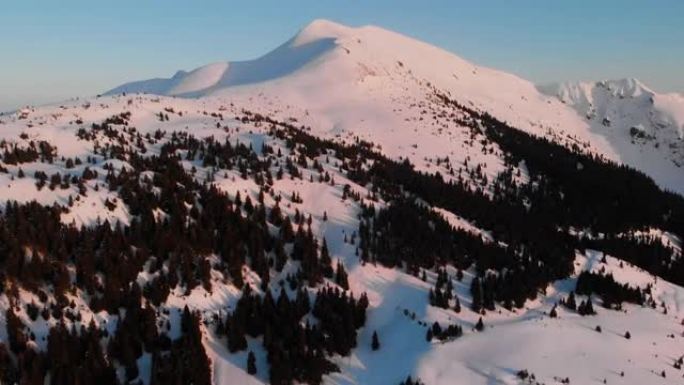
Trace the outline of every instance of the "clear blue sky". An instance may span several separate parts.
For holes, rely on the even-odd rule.
[[[170,0],[144,1],[21,0],[4,2],[0,7],[0,112],[25,104],[39,104],[71,97],[97,94],[126,81],[171,75],[178,69],[190,69],[213,61],[248,59],[261,55],[283,42],[314,18],[325,18],[351,25],[374,24],[406,34],[442,47],[474,62],[512,72],[536,82],[568,80],[638,77],[658,91],[684,92],[684,0],[575,0],[569,1],[533,0],[431,1],[401,0],[366,1],[356,0],[335,1],[331,0],[185,1]]]

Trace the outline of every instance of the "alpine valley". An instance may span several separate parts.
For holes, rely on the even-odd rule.
[[[684,218],[684,96],[658,94],[635,79],[537,86],[514,75],[476,65],[438,48],[374,26],[353,28],[317,19],[279,47],[257,59],[240,62],[219,62],[168,77],[128,83],[93,97],[0,114],[0,384],[335,384],[339,385],[556,384],[681,384],[684,379],[684,260],[681,249]]]

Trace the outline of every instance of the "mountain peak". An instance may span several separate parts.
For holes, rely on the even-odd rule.
[[[597,86],[602,86],[611,92],[616,96],[623,97],[636,97],[645,94],[651,94],[654,92],[638,79],[634,78],[621,78],[623,79],[608,80],[597,82]]]
[[[355,29],[326,19],[316,19],[311,22],[301,30],[299,32],[293,39],[293,45],[296,46],[306,44],[315,41],[325,39],[337,39],[348,35]]]
[[[566,103],[576,104],[582,100],[585,104],[590,103],[593,98],[593,94],[599,90],[608,95],[618,98],[636,98],[643,95],[652,96],[656,93],[637,78],[621,78],[596,81],[573,81],[540,85],[537,88],[542,92],[551,96],[557,97]]]
[[[342,34],[348,32],[354,28],[328,19],[316,19],[313,20],[303,28],[301,30],[302,32],[313,33],[317,33],[323,35],[338,34]]]

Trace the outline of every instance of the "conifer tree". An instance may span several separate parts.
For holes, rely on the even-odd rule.
[[[551,310],[549,314],[550,318],[557,318],[558,314],[557,313],[556,306],[555,303]]]
[[[372,341],[371,346],[373,351],[375,351],[379,350],[380,346],[380,344],[378,336],[377,331],[374,331],[372,337]]]
[[[478,277],[474,277],[471,283],[471,294],[473,299],[471,309],[475,312],[480,312],[482,309],[482,289],[480,284],[480,280]]]
[[[330,257],[326,240],[324,237],[320,255],[320,262],[322,266],[322,270],[323,276],[330,279],[333,278],[333,274],[332,261]]]
[[[455,297],[455,301],[454,310],[456,313],[460,313],[461,311],[461,306],[459,298],[456,294]]]
[[[255,375],[257,373],[256,360],[255,356],[252,350],[248,353],[247,364],[247,373],[251,375]]]
[[[586,304],[585,311],[586,314],[591,315],[596,314],[593,307],[591,296],[589,296]]]
[[[342,264],[339,260],[336,267],[335,276],[335,282],[341,287],[345,290],[349,290],[348,276],[347,273]]]
[[[484,330],[484,325],[482,317],[480,317],[476,325],[475,326],[475,330],[480,331],[480,332]]]

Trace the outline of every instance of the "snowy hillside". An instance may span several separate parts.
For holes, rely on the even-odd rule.
[[[575,109],[579,115],[583,116],[596,134],[606,137],[613,146],[619,149],[620,160],[626,164],[653,163],[653,166],[644,166],[644,170],[648,172],[657,179],[664,181],[664,185],[678,191],[674,186],[682,179],[681,174],[663,175],[659,176],[662,157],[668,159],[678,168],[684,166],[684,96],[677,94],[658,94],[636,79],[623,79],[612,81],[603,81],[592,83],[565,83],[540,87],[543,92],[556,97],[565,104]]]
[[[531,83],[499,71],[478,67],[440,49],[376,27],[352,28],[317,20],[275,51],[249,62],[214,64],[171,77],[127,84],[100,97],[23,110],[0,116],[0,383],[101,384],[335,384],[339,385],[424,384],[681,384],[683,359],[684,279],[684,197],[661,190],[684,191],[682,170],[672,163],[670,148],[645,146],[645,137],[593,125],[574,106],[598,102],[568,88],[568,100],[543,95]],[[622,91],[638,100],[649,91],[634,82]],[[647,157],[632,155],[648,148]]]
[[[587,120],[584,113],[578,115],[572,102],[539,92],[533,83],[507,73],[475,65],[453,54],[419,41],[373,26],[353,28],[318,19],[302,30],[286,43],[260,58],[244,62],[211,64],[186,73],[181,71],[169,79],[156,79],[125,84],[106,93],[110,95],[126,92],[188,97],[209,96],[261,106],[298,116],[305,115],[307,123],[320,130],[320,134],[358,136],[381,144],[387,153],[398,156],[412,152],[410,140],[415,132],[430,131],[442,143],[449,138],[436,130],[449,130],[449,116],[439,116],[444,112],[430,97],[434,90],[444,93],[462,104],[490,114],[528,132],[570,145],[589,146],[594,152],[636,168],[650,175],[663,187],[684,194],[684,171],[681,167],[681,142],[682,112],[680,96],[658,96],[656,102],[664,111],[662,116],[649,116],[642,104],[649,100],[649,92],[644,89],[634,106],[621,107],[615,118],[624,115],[644,115],[648,120],[642,124],[645,130],[651,130],[649,122],[659,125],[672,120],[670,128],[663,129],[659,137],[665,143],[660,147],[632,143],[631,127],[608,133],[602,129],[601,120]],[[452,156],[449,151],[430,147],[431,156]],[[628,83],[622,91],[608,91],[618,93],[631,92]],[[619,127],[624,121],[616,121],[614,127]],[[419,159],[429,154],[416,154]]]

